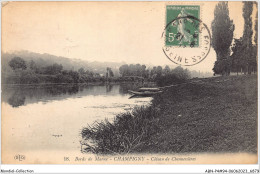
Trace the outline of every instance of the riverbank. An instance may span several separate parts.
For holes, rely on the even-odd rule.
[[[60,86],[58,85],[75,86],[84,86],[89,85],[87,86],[100,85],[112,85],[129,84],[140,84],[140,87],[144,86],[145,87],[155,87],[157,86],[155,82],[149,81],[142,82],[128,81],[125,81],[121,82],[93,82],[77,83],[41,83],[25,84],[13,84],[3,83],[1,84],[9,87],[16,86],[50,86],[55,85]]]
[[[112,84],[127,83],[131,82],[140,83],[151,83],[151,82],[155,83],[155,79],[149,79],[147,78],[142,80],[134,78],[128,77],[113,77],[107,78],[102,76],[93,77],[89,77],[85,75],[82,75],[75,71],[69,71],[69,75],[59,74],[53,75],[37,74],[33,72],[22,71],[22,72],[15,74],[16,73],[2,75],[2,84],[13,85],[42,85],[63,84]]]
[[[146,107],[136,108],[133,112],[129,112],[118,115],[113,124],[106,121],[97,124],[91,127],[85,128],[81,132],[83,139],[83,152],[90,151],[96,153],[161,153],[222,152],[246,152],[257,153],[257,75],[243,75],[241,76],[217,77],[213,78],[203,79],[195,83],[190,83],[174,87],[168,88],[161,94],[154,96],[151,106]]]

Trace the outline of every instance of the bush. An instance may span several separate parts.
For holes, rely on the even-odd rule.
[[[39,83],[40,79],[38,77],[34,72],[30,71],[23,71],[21,74],[20,80],[20,84],[28,84]]]
[[[155,107],[139,107],[134,109],[132,113],[128,112],[117,115],[112,123],[107,120],[100,122],[96,123],[92,126],[89,126],[83,129],[81,133],[83,140],[81,143],[84,147],[81,152],[87,152],[107,154],[116,153],[122,154],[131,152],[140,151],[140,147],[148,140],[151,135],[159,131],[157,124],[158,120],[153,118],[158,117],[158,112],[156,112]]]
[[[180,83],[182,83],[186,81],[186,79],[180,78],[175,75],[177,74],[170,73],[172,74],[167,74],[163,76],[157,77],[155,80],[158,86],[164,86]]]

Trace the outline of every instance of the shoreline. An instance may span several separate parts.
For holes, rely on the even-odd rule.
[[[120,153],[118,154],[139,153],[185,153],[218,152],[248,152],[257,153],[257,136],[257,75],[247,75],[243,76],[234,76],[218,77],[203,79],[197,83],[191,83],[181,86],[168,88],[161,94],[155,95],[151,105],[147,107],[135,108],[132,113],[128,112],[116,116],[113,125],[105,121],[98,123],[95,126],[83,128],[81,134],[83,139],[89,139],[93,141],[94,145],[85,144],[85,151],[90,151],[94,153],[103,154]]]
[[[2,87],[3,85],[8,86],[40,86],[57,85],[112,85],[129,84],[140,84],[143,82],[133,82],[127,81],[125,82],[97,82],[81,83],[46,83],[24,84],[10,84],[2,83]],[[153,85],[157,83],[153,82],[145,82],[142,84],[151,84]]]

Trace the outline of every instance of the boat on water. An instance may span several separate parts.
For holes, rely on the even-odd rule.
[[[150,96],[160,93],[164,92],[162,91],[135,91],[129,90],[130,93],[134,95],[141,96]]]
[[[138,92],[145,91],[157,92],[162,90],[159,88],[140,88],[139,87]]]

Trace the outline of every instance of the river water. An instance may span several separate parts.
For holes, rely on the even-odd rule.
[[[91,125],[96,121],[101,121],[107,118],[112,121],[115,116],[120,113],[130,111],[134,106],[149,105],[151,98],[129,98],[128,90],[141,87],[135,84],[123,84],[119,85],[69,85],[19,86],[2,86],[2,142],[2,147],[7,151],[13,151],[21,153],[25,152],[42,150],[51,151],[59,150],[68,151],[80,151],[80,144],[79,142],[81,138],[80,133],[82,128],[86,126]]]

